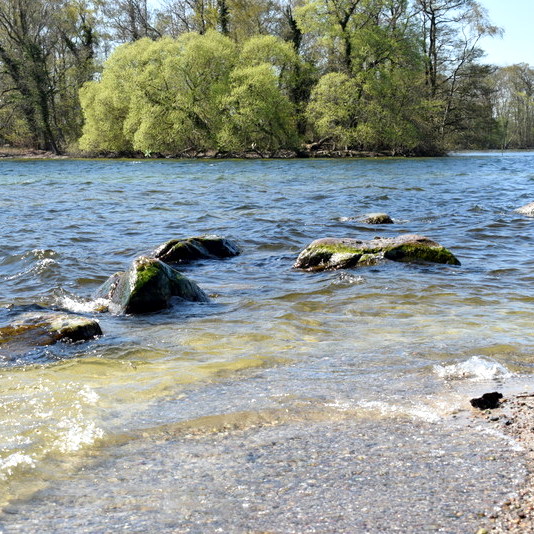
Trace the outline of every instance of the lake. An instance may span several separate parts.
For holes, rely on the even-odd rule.
[[[0,532],[150,532],[469,532],[487,524],[487,515],[518,486],[526,473],[518,447],[471,416],[469,398],[497,389],[506,393],[531,388],[534,359],[532,327],[534,268],[534,220],[513,211],[534,199],[534,153],[470,154],[430,159],[296,160],[250,161],[73,161],[0,161],[0,326],[7,326],[18,314],[38,306],[96,317],[105,335],[88,343],[60,343],[15,355],[0,351]],[[215,233],[238,242],[243,253],[233,259],[201,261],[180,269],[210,296],[210,303],[176,302],[165,312],[136,316],[116,316],[98,312],[93,293],[108,277],[169,239]],[[417,232],[445,245],[461,260],[462,266],[397,263],[318,273],[299,272],[292,267],[299,252],[318,237],[388,237]],[[395,224],[374,226],[360,222],[361,215],[379,210],[390,214]]]

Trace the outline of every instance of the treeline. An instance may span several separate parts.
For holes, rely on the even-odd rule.
[[[525,64],[499,68],[484,63],[479,39],[499,33],[476,0],[166,0],[152,8],[143,0],[0,0],[0,143],[37,148],[56,152],[81,150],[94,154],[123,154],[166,155],[253,152],[263,156],[288,151],[360,151],[413,155],[438,154],[453,148],[526,148],[534,146],[534,70]]]

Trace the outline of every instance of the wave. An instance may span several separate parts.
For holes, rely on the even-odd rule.
[[[57,305],[61,308],[74,313],[91,313],[100,312],[108,309],[110,302],[108,299],[101,298],[93,299],[87,299],[73,295],[67,294],[57,297]]]
[[[508,378],[514,375],[506,367],[499,363],[494,361],[485,359],[477,356],[474,356],[466,361],[454,364],[446,365],[435,365],[433,369],[436,375],[440,378],[447,380],[461,380],[465,379],[472,380],[488,380],[498,378]]]

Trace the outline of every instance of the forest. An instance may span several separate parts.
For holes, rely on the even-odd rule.
[[[534,147],[534,68],[524,64],[499,67],[485,63],[479,40],[489,35],[498,38],[501,30],[492,24],[485,9],[475,0],[163,0],[155,5],[141,0],[0,0],[0,145],[34,148],[60,154],[149,157],[253,154],[262,157],[323,154],[342,155],[365,153],[396,155],[439,155],[455,149],[517,149]]]

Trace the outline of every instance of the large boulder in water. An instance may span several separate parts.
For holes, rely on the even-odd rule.
[[[304,250],[299,255],[293,267],[310,271],[318,271],[353,267],[361,265],[373,265],[384,259],[405,262],[430,262],[456,265],[460,265],[459,261],[449,250],[437,243],[423,236],[412,234],[407,234],[392,238],[377,238],[368,241],[346,238],[326,238],[315,240]]]
[[[135,260],[128,271],[116,273],[109,278],[98,291],[96,297],[110,300],[109,310],[114,313],[138,314],[152,312],[167,308],[172,297],[177,297],[189,301],[205,302],[210,300],[198,285],[173,268],[158,259],[146,257],[141,257]]]
[[[534,201],[530,203],[515,210],[516,212],[530,217],[534,217]]]
[[[160,246],[154,253],[154,257],[166,263],[185,263],[201,259],[229,258],[238,255],[240,252],[238,245],[232,241],[225,238],[214,235],[201,236],[184,239],[174,239],[167,242]]]
[[[77,342],[90,340],[103,334],[99,324],[96,320],[82,316],[56,312],[43,311],[26,313],[18,316],[12,324],[0,328],[0,350],[7,352],[11,355],[22,354],[37,346],[51,345],[59,341]]]

